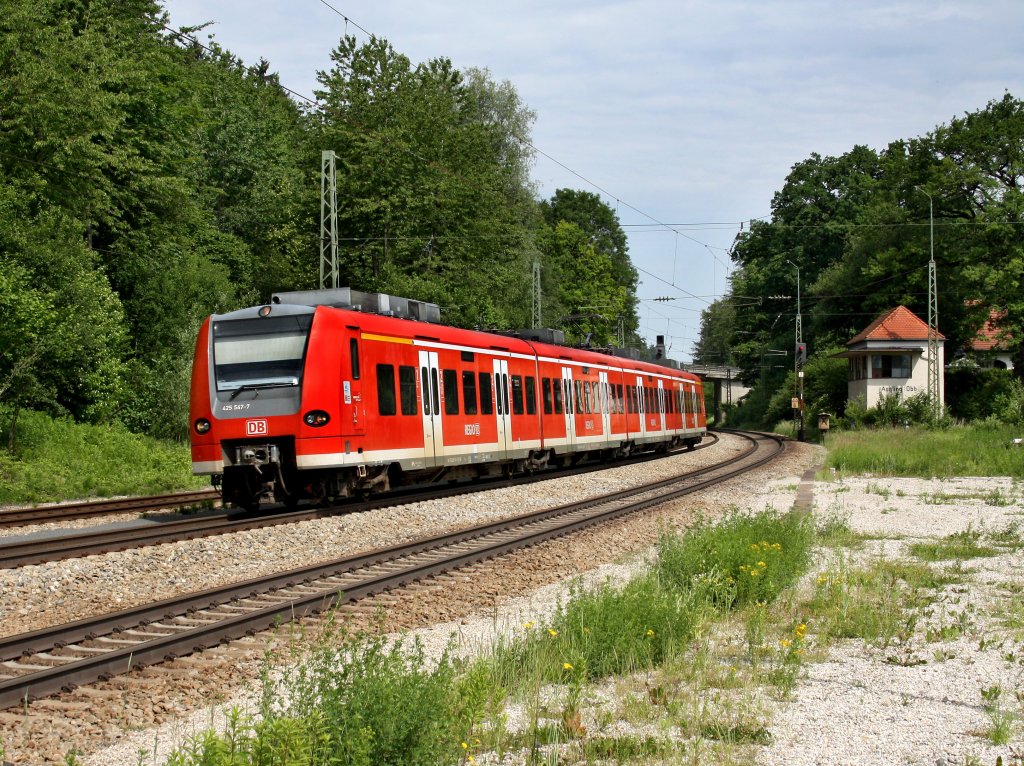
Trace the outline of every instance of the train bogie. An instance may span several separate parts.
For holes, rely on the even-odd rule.
[[[486,477],[627,454],[639,449],[666,449],[674,444],[697,444],[706,432],[700,379],[678,370],[584,350],[322,305],[271,304],[208,318],[198,337],[191,392],[191,438],[194,473],[213,475],[228,503],[252,508],[265,499],[292,504],[302,499],[325,500],[387,490],[399,484]]]

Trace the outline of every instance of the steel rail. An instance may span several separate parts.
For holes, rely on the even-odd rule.
[[[14,527],[53,521],[62,521],[115,513],[133,513],[162,508],[178,508],[209,501],[221,499],[219,491],[211,489],[148,496],[76,502],[44,506],[13,508],[0,511],[0,528]]]
[[[269,627],[283,620],[298,618],[490,558],[688,494],[751,469],[775,457],[779,450],[734,469],[730,467],[750,456],[767,437],[750,437],[754,448],[721,464],[646,486],[478,526],[385,549],[126,610],[121,612],[0,640],[0,673],[22,668],[29,673],[0,680],[0,709],[125,672],[132,668],[176,658]],[[83,646],[94,641],[103,647]],[[63,656],[51,652],[71,652]]]
[[[389,506],[449,497],[494,488],[498,482],[449,485],[398,491],[369,500],[329,507],[317,507],[285,512],[272,508],[255,513],[239,509],[219,514],[165,521],[150,525],[101,530],[76,530],[70,534],[18,540],[0,544],[0,570],[173,542],[318,519],[345,513],[360,513]],[[512,483],[521,484],[606,469],[609,464],[589,463],[557,471],[536,473],[511,479]],[[619,463],[648,461],[665,456],[657,453],[642,453]],[[718,440],[714,440],[696,449],[710,447]]]

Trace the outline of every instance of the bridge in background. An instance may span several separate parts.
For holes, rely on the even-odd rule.
[[[722,365],[694,364],[681,364],[679,368],[700,376],[706,382],[710,382],[714,387],[714,417],[716,425],[722,425],[722,417],[721,408],[724,400],[725,404],[732,405],[750,390],[740,382],[741,368]]]

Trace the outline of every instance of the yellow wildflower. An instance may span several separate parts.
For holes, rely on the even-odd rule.
[[[529,630],[534,626],[534,622],[530,621],[523,623],[523,625],[524,629]]]
[[[645,634],[649,637],[653,637],[656,633],[652,629],[648,629]]]
[[[564,663],[563,664],[563,669],[566,670],[573,670],[573,666],[570,662],[566,662]]]
[[[757,577],[759,574],[759,570],[753,569],[750,570],[750,575],[753,577]]]
[[[550,628],[547,631],[551,637],[557,637],[558,635],[558,631]]]
[[[752,550],[756,550],[755,551],[759,549],[759,546],[755,543],[754,543],[750,546]]]
[[[778,543],[773,543],[772,548],[778,551],[781,551],[781,545]]]
[[[464,742],[461,742],[461,747],[464,749],[468,749],[468,743]]]
[[[802,637],[806,631],[807,627],[805,623],[800,623],[796,628],[794,632],[798,637]]]
[[[766,567],[766,563],[763,561],[758,561],[757,564],[758,566],[763,568]]]
[[[823,574],[822,574],[818,576],[817,580],[818,584],[822,584],[827,583],[828,579],[827,575]]]
[[[792,641],[788,639],[784,638],[780,640],[780,644],[783,648],[787,648],[792,645]]]
[[[473,756],[469,754],[468,758],[468,762],[472,764],[473,763],[475,763],[475,760]]]

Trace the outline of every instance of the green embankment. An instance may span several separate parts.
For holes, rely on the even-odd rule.
[[[0,412],[4,443],[0,453],[0,504],[17,504],[137,494],[153,494],[175,490],[208,486],[208,479],[192,476],[188,444],[164,441],[132,433],[122,426],[77,424],[68,419],[54,419],[41,413],[21,411],[18,416],[13,450],[7,450],[11,418],[11,412]]]

